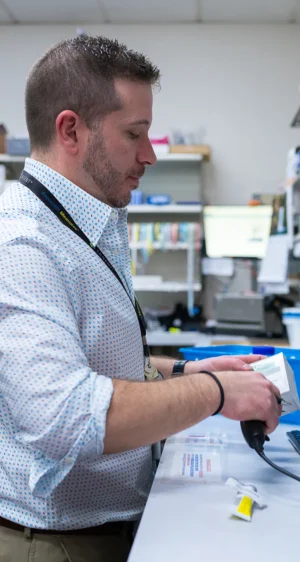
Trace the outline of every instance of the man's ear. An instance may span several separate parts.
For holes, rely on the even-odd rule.
[[[56,121],[56,132],[58,141],[60,145],[64,148],[67,153],[71,155],[75,155],[78,153],[80,141],[80,135],[82,124],[80,117],[74,112],[70,110],[64,110],[57,116]]]

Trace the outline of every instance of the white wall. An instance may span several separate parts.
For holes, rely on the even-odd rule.
[[[211,145],[213,152],[212,163],[205,167],[205,180],[206,195],[210,202],[229,203],[245,203],[252,192],[274,192],[283,179],[288,148],[300,142],[300,129],[290,129],[289,124],[300,102],[299,83],[300,26],[183,25],[169,26],[107,26],[86,26],[85,31],[119,38],[132,48],[144,51],[162,70],[162,89],[155,97],[153,132],[169,131],[175,127],[198,127],[203,125],[207,132],[206,142]],[[25,80],[31,65],[49,46],[60,39],[75,35],[75,26],[0,26],[0,65],[1,73],[0,102],[0,122],[4,121],[13,135],[26,131],[23,104]]]

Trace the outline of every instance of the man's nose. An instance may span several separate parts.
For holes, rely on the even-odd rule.
[[[140,164],[141,163],[145,165],[153,165],[157,162],[157,158],[153,149],[153,147],[149,139],[148,140],[146,144],[140,152],[138,156],[138,160]]]

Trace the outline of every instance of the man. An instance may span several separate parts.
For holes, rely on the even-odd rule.
[[[281,410],[276,401],[277,389],[246,364],[260,357],[224,358],[186,363],[181,369],[188,376],[172,377],[175,360],[160,358],[150,358],[141,313],[133,294],[125,209],[147,166],[157,161],[148,137],[152,116],[152,87],[159,81],[159,71],[142,55],[106,38],[85,36],[65,41],[50,49],[33,67],[26,86],[26,116],[32,151],[19,182],[3,194],[0,209],[0,327],[1,375],[0,554],[3,561],[66,562],[124,562],[128,555],[132,522],[137,521],[144,507],[151,482],[152,468],[151,445],[217,412],[236,420],[259,419],[265,422],[267,434],[276,428]]]

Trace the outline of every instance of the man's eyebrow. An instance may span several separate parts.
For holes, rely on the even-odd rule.
[[[129,123],[130,126],[143,125],[149,126],[150,124],[151,123],[147,120],[142,119],[140,120],[139,120],[132,122]]]

